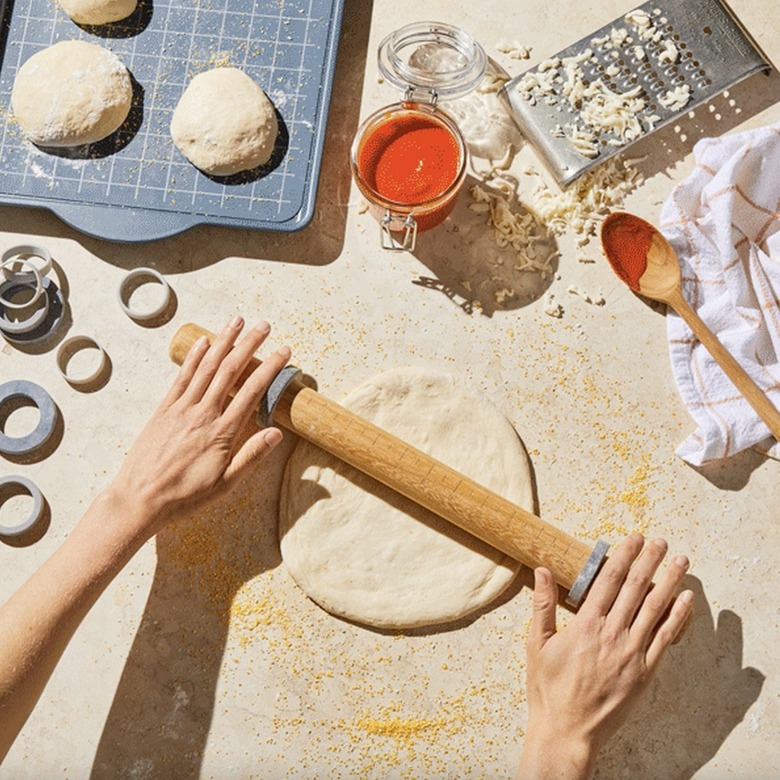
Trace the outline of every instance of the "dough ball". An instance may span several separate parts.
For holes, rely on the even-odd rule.
[[[307,442],[300,441],[288,462],[280,500],[280,538],[283,561],[298,584],[311,599],[333,614],[374,627],[399,629],[450,622],[488,605],[512,582],[520,564]],[[511,425],[489,401],[466,394],[459,378],[410,369],[403,369],[379,375],[357,388],[342,402],[345,407],[525,508],[533,510],[533,483],[526,451]]]
[[[194,77],[182,96],[174,112],[171,124],[171,134],[175,144],[193,165],[211,175],[224,176],[255,168],[266,163],[271,157],[279,129],[274,108],[264,92],[250,77],[237,68],[223,67],[204,72]]]
[[[11,102],[17,121],[29,139],[35,144],[46,147],[73,147],[97,142],[112,134],[123,124],[131,108],[133,92],[129,73],[121,61],[115,54],[100,46],[77,40],[59,42],[35,54],[26,61],[18,71],[12,91]]]
[[[59,0],[61,7],[70,18],[77,24],[90,25],[101,25],[125,19],[135,11],[137,6],[137,0]]]

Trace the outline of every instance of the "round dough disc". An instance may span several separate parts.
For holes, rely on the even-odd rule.
[[[222,67],[201,73],[194,77],[182,96],[174,112],[171,123],[171,134],[175,144],[188,160],[199,169],[211,175],[226,176],[255,168],[268,162],[274,149],[278,128],[275,110],[265,93],[249,76],[237,68]]]
[[[280,502],[280,540],[283,560],[295,580],[310,598],[333,614],[374,627],[398,629],[451,622],[489,604],[512,582],[520,564],[307,442],[300,441],[287,464]],[[527,453],[512,426],[489,401],[466,395],[458,378],[414,369],[400,369],[375,376],[348,395],[343,406],[521,506],[533,511],[533,484]]]
[[[133,14],[137,6],[137,0],[59,0],[61,6],[67,15],[77,24],[90,25],[103,25],[124,19]]]
[[[79,40],[70,40],[57,43],[31,56],[18,71],[13,88],[11,102],[17,121],[29,139],[35,144],[46,147],[73,147],[97,142],[112,134],[123,124],[131,108],[133,92],[129,73],[119,58],[112,52],[100,46]]]

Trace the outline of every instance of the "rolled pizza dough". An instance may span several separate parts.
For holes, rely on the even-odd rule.
[[[183,94],[174,112],[171,123],[171,133],[174,143],[190,162],[204,172],[218,176],[226,176],[255,168],[268,162],[272,154],[278,132],[278,125],[274,107],[262,89],[247,75],[237,68],[221,67],[201,73],[194,77]]]
[[[283,560],[296,582],[311,599],[333,614],[374,627],[397,629],[439,624],[459,619],[489,604],[509,586],[521,565],[306,441],[300,441],[288,462],[280,498],[280,541]],[[513,427],[491,403],[463,392],[461,379],[414,369],[402,369],[381,374],[361,385],[344,399],[343,406],[528,510],[534,509],[532,476],[527,454]]]
[[[67,15],[77,24],[92,25],[102,25],[125,19],[133,13],[137,6],[137,0],[59,0],[61,6]]]
[[[73,147],[92,143],[102,140],[120,128],[130,111],[133,93],[130,75],[120,59],[112,52],[100,46],[79,40],[70,40],[57,43],[31,56],[18,71],[12,91],[11,102],[16,119],[28,138],[35,144],[46,147]]]

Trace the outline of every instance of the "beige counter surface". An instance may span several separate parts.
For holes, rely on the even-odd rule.
[[[203,226],[165,240],[128,246],[89,238],[44,211],[0,207],[0,250],[30,241],[48,246],[69,289],[70,334],[96,337],[111,358],[111,376],[102,388],[85,394],[69,386],[56,371],[56,344],[36,353],[0,347],[0,378],[34,380],[50,390],[64,421],[46,458],[24,463],[0,462],[0,474],[21,473],[37,482],[51,506],[50,526],[29,546],[0,545],[0,598],[5,598],[62,542],[92,497],[106,482],[175,373],[166,348],[177,327],[190,320],[215,330],[236,312],[273,322],[269,348],[288,342],[295,362],[316,379],[321,392],[336,400],[370,375],[394,366],[425,366],[460,374],[465,385],[490,398],[513,423],[532,457],[541,517],[586,540],[617,540],[629,529],[664,538],[692,559],[691,584],[698,597],[695,619],[630,722],[605,750],[596,775],[606,778],[768,778],[780,775],[777,659],[780,564],[778,464],[751,452],[697,470],[683,463],[674,450],[695,427],[678,396],[670,367],[663,310],[640,301],[613,275],[593,241],[581,248],[571,228],[554,238],[559,254],[552,277],[516,271],[464,190],[451,218],[433,232],[421,234],[414,255],[382,252],[377,227],[350,180],[347,153],[359,119],[398,97],[378,79],[374,53],[380,40],[401,23],[429,17],[452,22],[471,32],[498,64],[514,76],[633,8],[629,3],[455,2],[347,2],[316,212],[310,226],[292,235]],[[313,777],[510,777],[517,763],[525,720],[524,645],[531,609],[527,573],[492,607],[453,626],[395,634],[372,631],[331,617],[306,598],[285,570],[276,541],[277,498],[291,435],[266,467],[209,514],[168,528],[130,563],[95,606],[69,646],[32,717],[0,769],[0,778]],[[622,204],[654,222],[672,187],[693,169],[692,145],[700,133],[731,132],[780,121],[777,80],[762,74],[719,99],[717,114],[705,110],[639,144],[643,180]],[[145,328],[126,317],[116,302],[116,288],[128,269],[151,265],[165,275],[175,293],[175,312],[165,323]],[[732,5],[773,61],[780,61],[780,20],[768,0],[734,0]],[[511,170],[520,180],[520,200],[530,204],[542,165],[516,132],[505,130],[517,149]],[[497,49],[507,40],[530,47],[530,60],[516,60]],[[548,292],[563,309],[560,319],[545,313]],[[599,306],[567,291],[571,285],[604,302]],[[470,185],[489,164],[477,158]],[[21,409],[5,425],[20,425]]]

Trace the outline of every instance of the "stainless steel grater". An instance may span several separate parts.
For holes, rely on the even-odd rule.
[[[562,187],[653,131],[675,120],[754,73],[772,66],[726,4],[720,0],[651,0],[505,84],[504,94],[524,135],[540,155]],[[628,131],[607,129],[601,121],[607,113],[612,120],[633,102],[634,111],[627,110],[625,115],[633,118]],[[622,95],[619,112],[610,110],[618,95]],[[592,95],[578,101],[575,96],[584,89]]]

